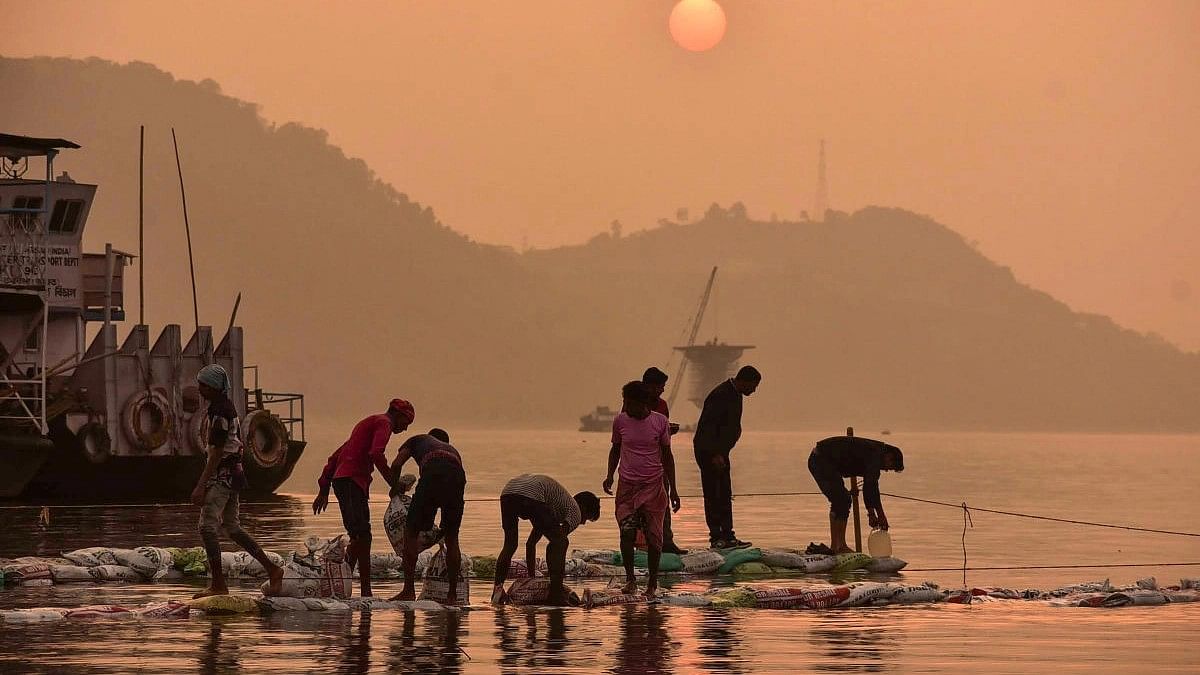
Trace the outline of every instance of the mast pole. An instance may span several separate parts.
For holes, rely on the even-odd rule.
[[[197,296],[193,254],[190,233],[190,227],[187,208],[185,186],[181,166],[177,140],[173,126],[171,130],[173,142],[181,193],[181,198],[187,244],[193,303],[194,324],[198,335],[199,328]]]
[[[693,346],[702,323],[703,317],[710,299],[718,268],[714,266],[711,272],[699,305],[695,319],[691,328],[686,346],[689,347]],[[688,359],[686,350],[675,375],[668,401],[668,406],[672,408],[687,369]]]
[[[144,249],[144,125],[140,125],[139,138],[139,159],[138,196],[139,258],[138,262],[139,274],[139,325],[145,325],[144,303],[144,268],[145,264]]]

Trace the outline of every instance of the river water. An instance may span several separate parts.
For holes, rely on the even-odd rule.
[[[655,606],[555,610],[487,607],[489,581],[472,585],[473,608],[459,612],[298,613],[153,622],[64,622],[42,625],[0,625],[0,672],[248,672],[752,672],[782,671],[985,673],[1071,672],[1196,672],[1200,664],[1194,633],[1200,614],[1198,605],[1099,609],[1063,608],[1032,601],[811,611],[709,610]],[[1181,531],[1200,531],[1200,436],[1153,435],[897,433],[885,438],[905,450],[907,472],[883,475],[883,492],[957,504],[1055,517]],[[968,585],[1043,588],[1108,578],[1118,585],[1153,575],[1164,585],[1200,575],[1200,566],[1166,565],[1200,561],[1200,538],[1093,527],[975,512],[965,538],[968,567],[1041,569],[971,569]],[[195,508],[183,505],[51,506],[49,526],[39,525],[37,506],[0,508],[0,556],[49,555],[85,546],[196,546]],[[468,469],[468,499],[493,499],[507,478],[522,472],[552,473],[571,490],[600,489],[608,447],[606,435],[568,432],[452,431]],[[319,468],[352,424],[310,425],[309,451],[277,498],[243,505],[243,524],[270,550],[289,551],[308,534],[333,535],[341,530],[336,508],[315,518],[309,508]],[[884,496],[897,556],[911,562],[902,579],[962,587],[964,511]],[[747,433],[733,456],[735,493],[816,492],[806,469],[807,452],[823,432]],[[818,494],[743,496],[734,501],[738,536],[764,546],[802,546],[827,538],[827,506]],[[87,584],[0,590],[0,608],[116,603],[135,604],[190,595],[196,586]],[[706,538],[699,491],[687,435],[677,437],[683,510],[675,518],[680,545],[700,545]],[[496,554],[501,541],[496,502],[472,500],[467,507],[462,536],[464,551]],[[572,536],[572,547],[616,547],[616,531],[608,500],[601,520],[581,528]],[[703,591],[719,581],[690,579],[666,584],[676,590]],[[387,492],[378,480],[373,491],[373,516],[381,519]],[[380,581],[377,595],[398,591],[399,582]],[[377,526],[376,549],[389,548]]]

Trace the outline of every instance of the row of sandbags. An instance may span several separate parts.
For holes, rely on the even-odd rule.
[[[152,603],[132,608],[116,605],[93,605],[71,608],[38,608],[7,610],[0,610],[0,623],[28,623],[86,619],[162,619],[187,618],[192,608],[186,603],[174,601]]]
[[[715,574],[767,575],[773,573],[836,573],[860,570],[876,573],[891,573],[900,571],[907,565],[906,561],[893,557],[873,558],[865,553],[847,553],[838,555],[808,554],[796,549],[775,549],[746,548],[742,549],[704,549],[681,555],[662,553],[658,569],[663,573],[675,572],[700,575]],[[623,562],[620,551],[596,550],[574,550],[571,557],[594,563],[606,563],[620,568]],[[635,567],[642,568],[648,566],[645,552],[640,551],[635,554]]]

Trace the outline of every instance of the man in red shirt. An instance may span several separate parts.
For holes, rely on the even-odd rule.
[[[667,374],[661,370],[652,366],[645,370],[641,381],[648,385],[656,398],[656,402],[652,408],[653,412],[657,412],[670,419],[668,403],[662,398],[668,378]],[[664,519],[662,552],[680,555],[686,554],[688,550],[679,548],[674,541],[671,519],[671,512],[668,508]],[[680,428],[678,424],[669,423],[669,434],[674,435]]]
[[[385,413],[369,416],[355,426],[348,440],[331,455],[318,481],[320,490],[313,504],[314,515],[326,510],[331,485],[337,498],[344,526],[350,538],[347,554],[347,561],[352,569],[357,565],[359,571],[361,595],[365,597],[371,596],[370,552],[372,539],[368,504],[369,490],[373,470],[377,468],[386,482],[393,487],[396,483],[385,456],[386,445],[391,435],[405,431],[415,419],[415,410],[410,402],[400,399],[393,399]]]

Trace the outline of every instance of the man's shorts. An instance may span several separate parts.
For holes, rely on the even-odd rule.
[[[367,493],[351,478],[343,477],[332,480],[332,487],[337,499],[344,527],[351,538],[362,539],[371,539],[371,528]]]
[[[500,501],[502,526],[506,535],[516,536],[519,519],[529,520],[535,530],[545,535],[555,534],[563,529],[562,525],[554,515],[550,507],[545,503],[523,495],[515,494],[506,494],[501,496]]]
[[[852,500],[851,493],[847,489],[843,478],[833,462],[825,457],[815,448],[810,455],[808,462],[809,470],[821,491],[831,503],[830,515],[836,519],[841,520],[848,519]]]
[[[460,529],[464,510],[465,474],[462,468],[448,463],[428,462],[422,467],[420,478],[415,488],[406,523],[406,530],[420,532],[429,530],[433,527],[435,514],[439,509],[441,513],[440,528],[444,536],[457,535]]]

